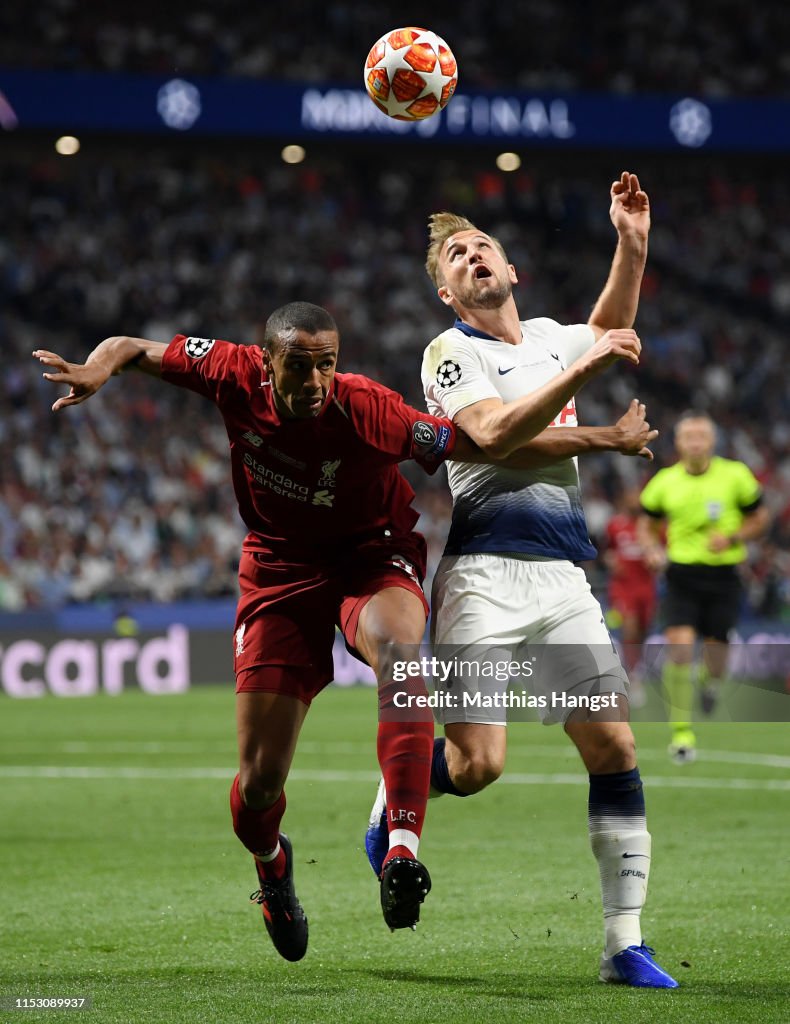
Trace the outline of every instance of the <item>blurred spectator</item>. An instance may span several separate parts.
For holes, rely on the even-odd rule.
[[[0,66],[157,73],[161,74],[246,76],[360,84],[362,64],[371,46],[385,31],[403,25],[425,25],[446,38],[459,60],[462,87],[673,92],[711,95],[787,95],[790,69],[788,17],[781,2],[745,6],[740,0],[701,0],[692,8],[683,0],[663,0],[626,7],[611,0],[600,0],[594,5],[578,0],[487,5],[475,0],[434,0],[427,18],[425,4],[402,0],[393,18],[379,6],[344,1],[292,0],[287,4],[248,3],[243,0],[117,0],[110,8],[96,0],[41,0],[33,6],[18,0],[6,0],[0,9]]]
[[[253,343],[270,310],[302,297],[329,307],[341,326],[340,370],[368,373],[423,406],[418,367],[425,344],[450,323],[422,270],[428,212],[457,207],[502,239],[519,272],[524,294],[519,301],[528,316],[554,311],[566,322],[584,321],[608,271],[614,240],[608,215],[608,184],[621,168],[608,157],[587,157],[581,172],[551,154],[531,156],[529,170],[497,177],[497,203],[492,209],[488,155],[445,152],[434,162],[394,148],[382,167],[361,151],[312,155],[308,163],[293,168],[247,149],[243,156],[202,155],[191,149],[150,147],[143,162],[130,143],[116,142],[97,158],[83,155],[69,162],[40,156],[34,145],[8,154],[0,175],[0,343],[6,356],[0,398],[0,607],[53,607],[66,601],[235,594],[234,562],[242,533],[225,467],[226,436],[220,419],[194,397],[176,389],[154,392],[143,377],[104,390],[89,403],[56,417],[50,411],[51,395],[29,353],[49,346],[78,361],[103,337],[123,332],[167,340],[176,331]],[[647,403],[649,420],[663,431],[656,446],[658,461],[671,456],[671,425],[686,407],[706,408],[720,425],[721,453],[746,461],[761,479],[775,525],[751,572],[754,607],[787,613],[790,548],[790,397],[783,368],[790,314],[783,297],[790,257],[790,180],[780,165],[761,168],[757,193],[753,163],[702,164],[689,156],[641,158],[637,169],[654,203],[654,230],[637,326],[645,348],[639,369],[620,367],[581,392],[578,404],[582,423],[612,423],[635,395]],[[622,488],[639,483],[637,461],[597,455],[581,462],[591,532],[600,538]],[[443,478],[412,474],[434,565],[444,541],[449,501]],[[593,585],[603,586],[602,563],[593,570]]]

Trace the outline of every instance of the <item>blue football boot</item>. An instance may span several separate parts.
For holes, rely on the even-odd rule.
[[[365,838],[365,849],[371,866],[378,880],[381,876],[383,862],[389,847],[389,842],[386,813],[386,792],[383,777],[379,783],[375,801],[371,810],[368,827]]]
[[[654,950],[646,945],[643,940],[640,946],[632,945],[608,959],[605,955],[601,957],[599,979],[605,982],[627,984],[633,987],[673,989],[679,987],[678,983],[653,960]]]

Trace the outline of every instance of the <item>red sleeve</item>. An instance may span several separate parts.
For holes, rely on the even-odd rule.
[[[455,445],[456,430],[451,420],[418,410],[408,405],[399,394],[366,378],[348,374],[346,379],[351,385],[348,408],[358,433],[369,445],[393,457],[396,462],[413,458],[430,474],[452,453]]]
[[[262,369],[259,349],[254,346],[241,346],[223,340],[191,337],[176,335],[165,350],[162,360],[162,378],[169,382],[194,391],[220,404],[228,394],[239,389],[251,390],[260,386]]]

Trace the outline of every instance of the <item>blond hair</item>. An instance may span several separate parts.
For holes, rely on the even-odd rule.
[[[445,211],[432,214],[429,218],[429,245],[427,250],[425,266],[427,272],[435,286],[439,287],[445,283],[439,268],[439,260],[442,248],[448,239],[458,232],[471,230],[479,231],[476,225],[465,217]],[[494,236],[488,236],[496,246],[507,263],[507,256],[501,243]]]

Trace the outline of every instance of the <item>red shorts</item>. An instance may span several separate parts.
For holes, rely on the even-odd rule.
[[[610,607],[616,610],[623,616],[632,616],[636,618],[642,631],[646,631],[650,625],[655,615],[657,598],[655,584],[643,585],[614,584],[610,586],[609,595],[609,601]]]
[[[267,556],[243,551],[239,569],[240,596],[234,630],[234,662],[237,692],[275,692],[297,697],[307,705],[334,678],[333,647],[336,625],[340,628],[350,652],[364,661],[355,648],[357,627],[363,607],[378,591],[395,586],[414,592],[423,603],[427,619],[428,605],[420,585],[425,569],[424,540],[418,533],[392,545],[368,544],[351,553],[347,562],[322,565],[267,561]]]

